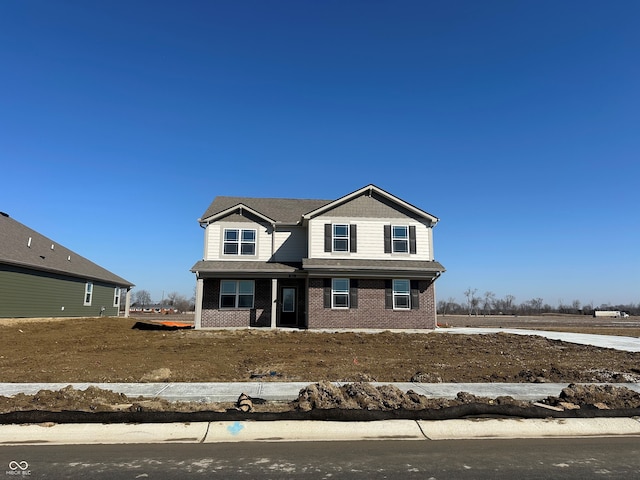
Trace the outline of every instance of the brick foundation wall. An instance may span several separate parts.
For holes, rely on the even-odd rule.
[[[338,309],[324,308],[324,302],[323,291],[324,283],[323,279],[309,279],[308,329],[325,328],[363,328],[386,329],[434,329],[436,325],[435,292],[433,284],[423,280],[419,281],[420,298],[419,309],[405,311],[385,309],[385,280],[358,279],[358,308],[354,308],[342,310]]]
[[[220,279],[204,279],[203,291],[202,328],[239,327],[260,326],[269,327],[271,322],[271,280],[267,279],[260,279],[255,281],[255,290],[254,309],[245,309],[233,310],[219,309]]]

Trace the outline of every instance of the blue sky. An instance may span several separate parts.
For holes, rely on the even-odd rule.
[[[256,1],[119,1],[12,0],[0,2],[0,210],[152,293],[154,300],[173,290],[191,297],[195,281],[189,269],[203,254],[203,232],[196,221],[216,195],[334,199],[372,183],[441,218],[434,232],[436,257],[448,270],[437,283],[438,297],[462,300],[468,287],[516,297],[516,303],[540,296],[547,303],[640,303],[640,203],[638,195],[640,136],[640,3],[636,1]]]

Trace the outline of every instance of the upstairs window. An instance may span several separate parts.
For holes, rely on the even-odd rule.
[[[392,253],[409,253],[409,239],[408,226],[392,226]]]
[[[221,309],[252,309],[254,306],[254,280],[222,280],[220,284],[220,302],[219,304]]]
[[[224,234],[223,253],[226,255],[256,255],[256,229],[225,229]]]
[[[92,302],[93,284],[92,282],[86,282],[85,286],[84,299],[84,305],[87,306],[91,306]]]
[[[324,237],[324,252],[348,252],[353,253],[357,252],[357,224],[332,224],[329,223],[325,224]]]
[[[333,224],[333,252],[349,252],[349,225],[343,224]]]
[[[384,225],[384,253],[395,254],[417,254],[416,235],[416,226],[412,225],[408,226],[404,225]]]

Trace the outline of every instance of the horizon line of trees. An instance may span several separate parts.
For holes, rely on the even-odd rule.
[[[159,305],[172,307],[181,312],[193,311],[195,308],[195,297],[188,298],[184,295],[180,294],[177,292],[170,292],[160,301],[154,301],[151,299],[151,295],[149,291],[142,289],[132,293],[131,306],[136,305],[144,308],[154,305]]]
[[[566,314],[593,315],[594,310],[617,310],[624,311],[632,315],[640,315],[640,304],[602,304],[598,306],[588,303],[583,305],[580,300],[574,300],[569,304],[560,299],[557,306],[552,306],[539,297],[526,300],[520,303],[516,303],[516,297],[510,294],[502,298],[498,298],[493,292],[487,291],[482,294],[478,294],[478,289],[469,288],[463,292],[465,300],[459,303],[454,297],[450,297],[445,300],[438,300],[437,305],[437,313],[444,316],[448,314],[455,315],[539,315],[547,313]]]

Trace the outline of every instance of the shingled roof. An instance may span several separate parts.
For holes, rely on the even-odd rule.
[[[119,286],[126,287],[133,286],[132,283],[114,274],[85,258],[11,218],[5,213],[0,212],[0,264],[7,264],[40,271],[52,272],[90,280],[102,281]]]
[[[198,221],[205,222],[210,218],[233,207],[240,205],[244,205],[278,223],[289,224],[295,224],[299,222],[303,215],[332,202],[332,200],[269,198],[235,197],[227,196],[217,196],[210,205]]]

